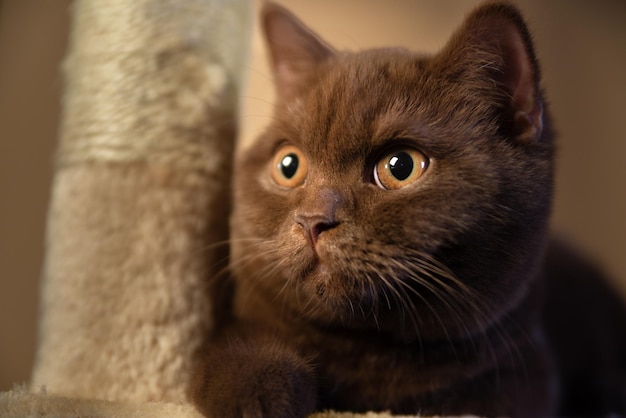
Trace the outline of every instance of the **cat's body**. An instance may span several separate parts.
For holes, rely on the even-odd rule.
[[[318,409],[387,410],[398,413],[540,416],[556,413],[567,386],[561,382],[563,362],[551,337],[559,332],[573,338],[561,324],[560,311],[551,309],[547,328],[542,319],[543,306],[559,291],[548,276],[568,275],[558,248],[548,243],[548,226],[552,195],[553,141],[539,86],[539,72],[528,32],[516,9],[505,5],[487,5],[473,13],[441,53],[428,58],[397,48],[350,53],[334,52],[281,7],[266,5],[264,20],[279,95],[273,124],[237,162],[235,181],[235,211],[232,218],[231,270],[235,285],[233,318],[216,335],[193,397],[201,410],[212,416],[299,417]],[[617,370],[615,384],[625,383]],[[615,387],[618,399],[625,392]]]

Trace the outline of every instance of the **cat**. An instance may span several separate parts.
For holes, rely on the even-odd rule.
[[[367,50],[355,53],[336,51],[283,7],[266,2],[261,12],[278,98],[270,126],[235,162],[230,267],[233,290],[232,312],[217,329],[198,372],[191,396],[200,411],[210,417],[303,417],[317,410],[386,411],[401,414],[537,417],[556,414],[599,415],[625,412],[626,317],[623,305],[599,282],[596,270],[549,236],[555,145],[533,43],[522,15],[512,4],[490,2],[475,9],[440,52],[429,57],[398,48]],[[612,320],[594,320],[594,314],[606,314]],[[588,287],[581,299],[576,289]]]

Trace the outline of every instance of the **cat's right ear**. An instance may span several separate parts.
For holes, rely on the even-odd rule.
[[[540,72],[531,37],[520,11],[512,5],[504,2],[488,2],[473,11],[453,37],[441,56],[442,60],[447,63],[455,77],[462,78],[467,86],[475,83],[484,93],[486,86],[495,86],[507,98],[491,100],[492,103],[502,102],[504,119],[509,132],[519,140],[526,142],[542,138],[543,126],[543,105],[540,86]]]
[[[263,3],[262,14],[262,27],[270,54],[271,64],[279,97],[287,98],[294,95],[297,90],[315,70],[318,65],[334,55],[334,50],[309,29],[288,10],[274,3]]]

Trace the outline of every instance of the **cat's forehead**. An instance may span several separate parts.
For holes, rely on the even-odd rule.
[[[417,135],[422,128],[421,119],[430,104],[424,99],[423,91],[426,87],[428,77],[426,73],[427,59],[400,49],[387,49],[341,55],[321,70],[319,76],[303,93],[285,102],[280,116],[301,145],[319,153],[342,152],[359,152],[368,147],[377,148],[390,138]]]

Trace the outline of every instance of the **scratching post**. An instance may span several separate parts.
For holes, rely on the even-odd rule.
[[[45,386],[49,394],[114,401],[185,403],[191,368],[213,322],[208,285],[225,263],[226,245],[215,245],[227,239],[231,160],[235,134],[237,99],[246,56],[252,5],[246,0],[76,0],[73,6],[73,24],[68,55],[64,66],[65,82],[64,112],[49,214],[38,348],[32,387]]]

